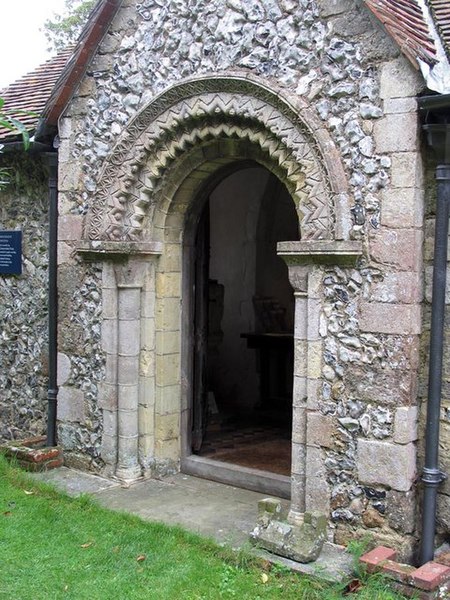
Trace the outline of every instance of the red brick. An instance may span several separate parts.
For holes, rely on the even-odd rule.
[[[396,581],[408,584],[409,583],[411,574],[416,570],[415,567],[406,564],[402,564],[391,560],[388,560],[382,563],[382,572]]]
[[[411,582],[416,586],[421,589],[430,591],[435,589],[440,585],[450,580],[450,567],[431,561],[422,566],[414,571],[411,576]]]
[[[365,554],[360,558],[360,562],[366,565],[367,570],[370,574],[380,569],[382,565],[380,563],[389,560],[394,561],[396,558],[396,552],[390,548],[382,546],[378,546],[378,547],[369,552]]]

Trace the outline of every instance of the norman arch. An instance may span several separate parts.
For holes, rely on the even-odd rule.
[[[188,429],[192,420],[192,400],[193,280],[192,270],[195,232],[206,197],[229,174],[247,165],[261,165],[284,185],[294,203],[298,220],[300,242],[283,241],[278,250],[289,266],[289,277],[295,296],[295,324],[292,395],[292,515],[303,512],[308,503],[320,502],[320,482],[314,473],[307,483],[306,404],[318,387],[320,375],[316,360],[319,353],[317,277],[313,267],[314,263],[350,261],[361,253],[348,240],[350,212],[346,178],[337,150],[311,109],[303,101],[284,98],[249,78],[216,77],[180,83],[157,98],[138,114],[121,138],[101,171],[99,188],[87,216],[82,250],[104,258],[104,291],[113,309],[105,317],[105,328],[112,332],[106,348],[106,379],[99,402],[104,411],[103,459],[119,477],[131,480],[144,470],[168,472],[190,457]],[[283,483],[284,494],[288,496],[291,481]],[[251,485],[258,490],[257,475]]]
[[[350,220],[348,186],[338,151],[319,119],[305,101],[296,98],[294,103],[248,78],[218,77],[194,80],[174,86],[153,101],[134,118],[113,150],[100,174],[100,182],[86,222],[85,238],[90,240],[137,241],[151,238],[151,223],[155,210],[166,201],[159,192],[169,166],[194,148],[193,159],[199,166],[201,159],[199,149],[205,145],[203,159],[208,160],[208,140],[226,139],[223,150],[225,156],[239,153],[239,147],[248,143],[258,146],[274,168],[284,170],[283,180],[296,202],[303,239],[347,239]]]

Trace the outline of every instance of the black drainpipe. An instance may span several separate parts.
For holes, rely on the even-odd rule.
[[[427,134],[428,143],[435,151],[438,161],[436,172],[437,188],[432,297],[429,361],[429,378],[424,465],[421,479],[424,486],[422,513],[422,534],[419,564],[423,564],[434,559],[437,503],[438,487],[447,476],[439,469],[439,437],[441,402],[443,352],[448,238],[450,207],[450,124],[450,96],[429,96],[419,98],[419,108],[426,113],[423,129]]]
[[[49,190],[49,256],[48,279],[48,333],[49,337],[48,344],[48,393],[47,398],[48,402],[47,423],[47,446],[57,446],[56,433],[57,403],[58,390],[57,385],[57,232],[58,210],[57,178],[58,164],[58,152],[45,153],[49,170],[48,186]]]

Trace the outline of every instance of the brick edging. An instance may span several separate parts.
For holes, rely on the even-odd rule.
[[[413,566],[397,562],[397,554],[395,550],[384,546],[380,546],[363,555],[360,559],[360,564],[365,565],[368,573],[380,572],[393,580],[393,584],[396,589],[408,597],[414,597],[422,600],[448,598],[450,591],[450,552],[439,555],[435,559],[417,568]]]

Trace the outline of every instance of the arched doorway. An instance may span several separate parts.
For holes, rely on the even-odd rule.
[[[204,197],[195,237],[194,266],[189,269],[192,278],[193,342],[191,418],[188,422],[187,471],[198,473],[198,467],[206,468],[209,477],[241,485],[243,477],[248,487],[288,495],[288,479],[291,473],[291,443],[292,421],[294,298],[285,262],[276,254],[277,242],[298,240],[299,234],[298,218],[294,203],[286,188],[276,176],[263,166],[249,161],[235,162]],[[189,453],[196,458],[189,461]]]
[[[310,407],[313,411],[320,382],[321,341],[318,328],[318,284],[320,265],[352,261],[361,251],[347,241],[350,225],[348,185],[338,151],[305,101],[285,97],[246,77],[216,77],[183,82],[157,97],[133,119],[104,165],[96,194],[87,216],[81,252],[105,262],[102,293],[109,299],[103,317],[105,336],[105,384],[98,394],[104,417],[102,457],[111,473],[129,481],[142,473],[156,475],[184,471],[233,483],[282,496],[292,494],[291,512],[303,513],[306,497],[321,500],[324,483],[322,473],[307,473],[308,453],[306,434]],[[288,233],[277,249],[288,265],[290,280],[295,290],[295,321],[292,459],[291,477],[193,454],[194,342],[199,328],[195,326],[195,269],[209,273],[200,278],[209,294],[210,258],[201,265],[196,259],[196,237],[205,203],[227,177],[256,164],[285,186],[296,210],[295,236]],[[256,334],[256,318],[241,334]],[[257,184],[249,177],[245,189],[252,190]],[[267,264],[262,253],[254,272],[259,272],[258,264]],[[257,364],[257,348],[248,348]],[[134,324],[135,334],[129,337],[130,321]],[[274,217],[263,210],[268,222]],[[264,479],[274,486],[261,486]],[[246,345],[250,337],[239,338]]]

